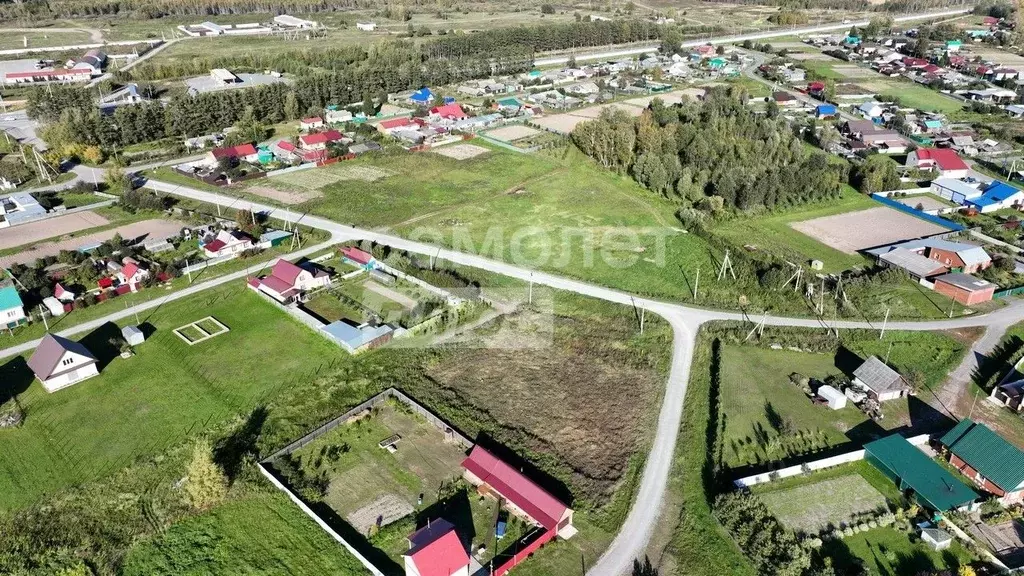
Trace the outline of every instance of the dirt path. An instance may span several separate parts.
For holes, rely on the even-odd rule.
[[[989,354],[996,347],[1008,328],[1008,325],[997,324],[986,327],[981,337],[972,344],[963,360],[948,376],[937,392],[925,401],[944,414],[955,418],[959,416],[957,407],[967,395],[974,373],[979,365],[979,360]]]

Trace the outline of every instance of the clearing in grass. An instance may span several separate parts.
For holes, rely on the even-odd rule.
[[[454,144],[432,149],[435,153],[458,160],[465,160],[479,156],[487,153],[490,149],[472,144]]]
[[[949,231],[950,229],[885,206],[877,206],[858,211],[828,216],[790,223],[793,228],[830,247],[850,255],[855,255],[866,249],[886,245],[905,240],[929,236]]]
[[[795,531],[811,535],[845,525],[857,518],[860,514],[887,509],[886,498],[859,474],[847,475],[793,488],[762,493],[759,497],[773,514],[787,527]]]

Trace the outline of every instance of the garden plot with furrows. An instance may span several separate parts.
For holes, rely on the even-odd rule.
[[[547,345],[524,350],[504,347],[464,349],[430,365],[426,372],[458,401],[492,422],[481,422],[481,428],[499,427],[499,435],[516,439],[523,449],[555,460],[570,470],[573,492],[599,505],[616,487],[628,467],[629,460],[647,440],[647,432],[665,376],[658,366],[653,347],[639,348],[634,340],[635,327],[606,318],[600,320],[555,316],[553,341]],[[534,327],[522,322],[512,329],[528,339],[533,337]],[[503,326],[496,339],[508,339],[508,326]],[[504,324],[514,324],[518,319],[513,317]]]

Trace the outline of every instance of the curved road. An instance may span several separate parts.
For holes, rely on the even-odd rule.
[[[476,255],[459,252],[386,234],[356,228],[319,217],[298,214],[265,204],[216,193],[150,180],[144,185],[153,190],[214,204],[247,209],[327,231],[332,234],[331,242],[365,239],[415,253],[443,258],[452,262],[616,303],[644,308],[665,318],[671,326],[674,334],[671,366],[654,438],[634,504],[618,534],[600,560],[587,572],[587,576],[619,576],[631,570],[634,558],[642,558],[660,514],[673,460],[677,435],[680,426],[696,334],[702,323],[715,320],[751,320],[740,313],[701,309],[634,296],[623,292],[526,268]],[[931,330],[1013,323],[1024,319],[1024,302],[1017,302],[993,315],[981,315],[947,320],[916,322],[889,322],[886,329],[913,330]],[[767,316],[765,324],[838,329],[861,328],[880,329],[876,323],[841,320],[832,324],[826,319]]]

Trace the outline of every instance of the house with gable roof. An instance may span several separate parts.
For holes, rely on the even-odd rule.
[[[981,489],[997,497],[1002,504],[1006,505],[1024,502],[1024,451],[1023,451],[983,424],[975,422],[969,418],[961,421],[952,429],[940,438],[939,443],[949,452],[949,463]]]
[[[0,326],[10,330],[17,326],[26,322],[26,317],[24,309],[24,305],[12,281],[4,279],[0,279]]]
[[[968,175],[969,167],[954,150],[946,148],[920,148],[909,153],[906,162],[906,167],[924,170],[937,170],[943,177],[952,178],[962,178]]]
[[[302,301],[306,292],[331,285],[330,275],[324,270],[310,263],[300,266],[281,258],[274,266],[269,274],[260,278],[253,278],[248,281],[249,287],[267,295],[282,304],[289,304]]]
[[[213,239],[205,242],[201,245],[205,254],[209,258],[215,258],[238,254],[245,251],[253,248],[253,243],[251,238],[243,232],[236,230],[220,230]]]
[[[403,556],[406,576],[470,576],[470,558],[453,524],[445,519],[437,519],[431,521],[408,537],[410,548]]]
[[[27,364],[46,390],[51,393],[98,375],[98,359],[82,344],[53,334],[48,333],[42,340]]]

